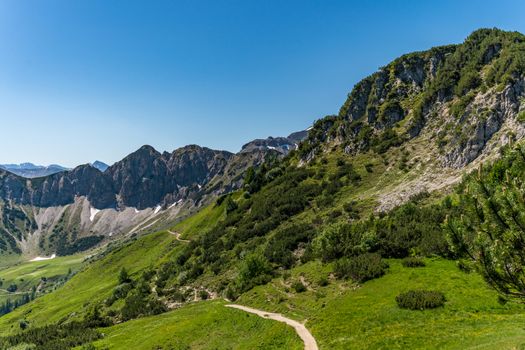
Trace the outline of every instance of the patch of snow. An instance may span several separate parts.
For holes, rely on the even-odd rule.
[[[90,209],[90,220],[92,223],[95,217],[100,211],[99,209],[91,208]]]
[[[161,210],[161,206],[159,204],[155,209],[154,214],[156,214]]]
[[[135,213],[139,213],[140,211],[136,208],[134,208]]]
[[[200,190],[201,188],[203,187],[199,184],[197,185]]]
[[[171,204],[168,208],[169,209],[170,209],[179,204],[182,203],[183,199],[179,199],[179,200]]]
[[[272,146],[268,146],[268,148],[272,150],[276,150],[276,147]]]
[[[109,237],[112,237],[113,233],[114,232],[110,232],[109,235]]]
[[[38,256],[30,260],[30,262],[41,261],[50,260],[56,258],[56,254],[53,254],[49,257],[42,257]]]
[[[306,129],[308,131],[312,129],[314,127],[312,126]]]

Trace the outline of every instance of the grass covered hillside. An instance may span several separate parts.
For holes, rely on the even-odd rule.
[[[289,274],[273,280],[266,285],[257,287],[241,296],[238,302],[244,304],[282,313],[299,320],[307,320],[306,324],[318,341],[320,349],[506,349],[515,349],[525,344],[525,332],[522,325],[525,320],[525,310],[522,305],[512,303],[502,304],[498,303],[498,294],[486,284],[480,276],[474,272],[460,271],[456,262],[438,258],[424,259],[425,267],[404,267],[401,260],[388,260],[389,268],[384,276],[361,284],[353,281],[338,281],[331,276],[332,266],[314,262],[292,269]],[[445,305],[436,309],[412,311],[400,308],[396,302],[397,295],[410,290],[435,290],[444,293],[446,300]],[[306,285],[306,291],[298,293],[293,287],[299,280]]]
[[[525,311],[519,302],[524,299],[525,233],[523,176],[525,160],[523,142],[514,142],[521,137],[524,90],[522,51],[525,40],[522,34],[482,29],[473,33],[464,43],[403,56],[355,86],[339,115],[316,122],[307,141],[283,158],[269,158],[260,166],[247,170],[240,190],[223,195],[201,210],[169,229],[110,246],[106,252],[94,258],[64,285],[0,318],[0,348],[37,344],[36,349],[128,349],[300,348],[302,343],[291,327],[238,310],[226,309],[223,300],[277,313],[306,324],[321,349],[383,348],[510,349],[525,347]]]
[[[167,349],[275,349],[290,349],[298,350],[303,348],[302,342],[292,329],[281,323],[265,319],[236,310],[224,307],[224,302],[207,301],[197,303],[160,315],[142,318],[104,329],[104,338],[93,343],[96,348],[125,349],[142,349],[146,350],[158,348]],[[135,336],[142,333],[146,336]]]
[[[172,253],[177,244],[174,236],[164,232],[159,232],[129,243],[113,250],[101,259],[89,264],[62,287],[56,291],[35,300],[29,304],[23,306],[0,318],[0,331],[3,335],[19,331],[19,324],[21,320],[32,326],[39,326],[49,323],[54,323],[62,320],[75,319],[82,316],[92,306],[108,297],[118,282],[118,274],[122,267],[126,268],[131,276],[139,274],[148,267],[156,265]]]
[[[42,261],[37,261],[19,262],[9,267],[0,268],[0,313],[4,314],[10,312],[16,305],[30,300],[50,292],[54,290],[63,284],[79,270],[85,257],[82,255],[73,255]]]

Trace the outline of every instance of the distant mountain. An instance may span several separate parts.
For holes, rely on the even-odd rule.
[[[110,166],[105,163],[97,160],[91,164],[93,167],[101,171],[101,172],[105,172],[109,167]]]
[[[286,155],[292,150],[297,149],[299,143],[307,138],[308,133],[307,129],[302,131],[291,133],[288,137],[269,137],[265,139],[256,139],[242,146],[241,152],[250,152],[254,150],[274,150],[278,152]]]
[[[43,177],[64,171],[69,170],[68,168],[55,164],[52,164],[48,166],[36,165],[32,163],[23,163],[19,164],[0,164],[0,168],[22,177],[29,178]]]

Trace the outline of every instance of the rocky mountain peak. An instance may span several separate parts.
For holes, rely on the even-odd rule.
[[[105,163],[97,160],[91,164],[92,166],[102,172],[105,172],[109,166]]]
[[[506,32],[495,29],[481,29],[471,34],[462,44],[438,47],[425,51],[412,53],[398,58],[356,84],[337,115],[318,120],[310,132],[307,140],[300,145],[301,158],[306,161],[335,146],[353,154],[372,150],[382,154],[392,147],[397,147],[424,133],[429,150],[437,149],[436,156],[444,167],[464,167],[482,154],[491,138],[503,129],[513,129],[514,136],[524,134],[520,114],[523,109],[525,64],[524,66],[525,36],[515,32]]]

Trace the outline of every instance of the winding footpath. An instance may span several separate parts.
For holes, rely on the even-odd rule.
[[[313,336],[303,324],[291,319],[285,317],[280,314],[275,313],[271,313],[256,309],[240,305],[234,304],[229,304],[224,306],[237,309],[250,313],[255,314],[263,318],[270,319],[281,322],[285,323],[290,326],[294,328],[296,332],[303,341],[305,346],[304,347],[305,350],[319,350],[315,339]]]
[[[170,230],[168,230],[169,233],[173,235],[175,235],[175,239],[181,242],[189,243],[191,241],[187,240],[180,238],[181,234],[178,232],[174,232]]]
[[[242,311],[254,314],[264,318],[282,322],[294,328],[299,337],[301,338],[304,343],[304,350],[319,350],[315,339],[313,336],[303,324],[294,320],[287,318],[280,314],[267,312],[260,310],[236,304],[227,304],[226,307],[238,309]],[[181,233],[168,230],[169,233],[175,236],[175,239],[181,242],[189,243],[189,240],[181,239]]]

